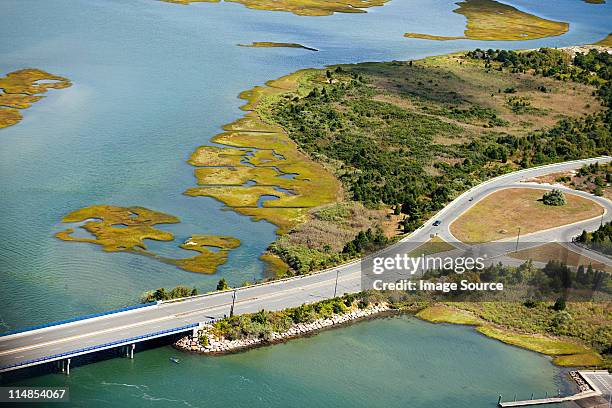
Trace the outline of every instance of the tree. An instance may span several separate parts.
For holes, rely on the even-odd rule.
[[[218,283],[216,289],[216,290],[220,291],[229,289],[229,287],[225,279],[226,278],[221,278]]]
[[[553,306],[553,310],[558,311],[560,311],[565,310],[566,306],[566,302],[565,298],[561,297],[559,297],[555,302],[555,303]]]
[[[167,300],[169,297],[165,289],[166,288],[161,287],[163,288],[159,288],[154,292],[153,296],[155,300]]]
[[[554,189],[545,193],[542,198],[543,203],[547,205],[554,206],[561,206],[567,203],[566,199],[564,195],[559,189]]]

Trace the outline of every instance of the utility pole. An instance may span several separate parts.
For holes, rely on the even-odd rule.
[[[518,226],[518,231],[516,245],[515,251],[519,251],[518,250],[520,235],[521,228],[519,227]]]
[[[234,307],[237,294],[237,293],[236,289],[234,289],[232,297],[232,303],[230,311],[230,316],[231,318],[234,314]]]
[[[339,270],[337,270],[336,273],[335,285],[334,290],[334,296],[332,297],[336,298],[337,290],[338,278],[339,274]]]

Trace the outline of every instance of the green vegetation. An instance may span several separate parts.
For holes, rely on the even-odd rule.
[[[564,22],[558,22],[544,19],[528,13],[523,12],[511,6],[491,0],[465,0],[455,4],[460,6],[453,12],[464,15],[467,19],[466,29],[463,36],[438,36],[426,34],[406,33],[404,37],[437,40],[469,39],[478,40],[528,40],[561,35],[568,31],[569,24]]]
[[[226,281],[225,278],[221,278],[218,283],[216,287],[216,288],[217,291],[221,291],[229,289],[229,286]]]
[[[71,86],[71,82],[67,79],[59,76],[53,75],[38,69],[22,69],[10,73],[0,79],[0,128],[8,127],[17,123],[22,120],[22,116],[19,110],[28,108],[34,103],[43,98],[40,94],[46,93],[48,89],[62,89]]]
[[[272,332],[282,332],[288,330],[293,324],[312,322],[319,319],[331,318],[335,315],[342,315],[357,308],[364,309],[371,303],[377,304],[386,300],[384,296],[376,293],[363,292],[355,294],[350,294],[336,298],[274,312],[262,310],[256,313],[232,316],[216,322],[213,327],[212,332],[215,336],[233,340],[249,337],[261,338],[269,340]]]
[[[434,281],[454,281],[462,278],[474,282],[500,282],[504,284],[504,299],[491,300],[470,294],[452,293],[438,298],[439,303],[420,311],[417,316],[429,321],[476,325],[481,333],[507,343],[554,356],[565,355],[569,357],[558,360],[561,365],[601,365],[601,352],[609,361],[612,350],[612,318],[610,298],[612,291],[612,278],[606,273],[582,267],[575,271],[568,268],[565,264],[550,261],[543,269],[535,268],[529,261],[517,268],[499,265],[487,267],[481,272],[470,272],[460,276],[448,271],[429,271],[424,278]],[[409,305],[413,300],[408,296],[400,303]],[[557,298],[554,302],[546,299]]]
[[[171,264],[188,271],[202,273],[214,273],[218,266],[226,262],[229,250],[236,248],[240,245],[240,240],[231,237],[204,235],[194,235],[179,246],[183,249],[198,252],[198,256],[177,259],[162,257],[148,250],[145,244],[145,240],[150,239],[158,241],[174,241],[173,233],[154,228],[155,225],[161,224],[180,223],[179,219],[173,216],[141,207],[121,207],[105,205],[98,205],[75,210],[63,218],[63,223],[84,223],[78,227],[90,233],[91,237],[75,237],[73,228],[69,228],[55,234],[56,238],[66,241],[91,243],[101,245],[104,251],[111,252],[130,252],[150,256],[160,261]],[[214,252],[209,248],[218,248]]]
[[[335,0],[331,1],[327,0],[223,0],[227,2],[239,3],[251,9],[290,12],[297,15],[310,16],[324,16],[331,15],[335,13],[365,13],[364,8],[383,5],[389,0]],[[214,3],[221,2],[221,0],[161,0],[169,3],[186,4],[201,2]]]
[[[205,196],[217,199],[241,214],[251,216],[256,220],[265,219],[277,225],[279,234],[283,234],[306,220],[308,211],[312,208],[337,201],[340,186],[336,180],[319,164],[306,157],[287,136],[283,129],[261,115],[258,108],[274,102],[299,88],[299,81],[304,72],[300,71],[268,83],[266,87],[256,87],[239,95],[248,102],[241,108],[249,112],[242,118],[223,127],[226,131],[213,137],[211,141],[228,147],[201,146],[190,157],[189,163],[197,167],[195,173],[200,187],[188,189],[185,194],[192,196]],[[260,199],[267,196],[278,198],[260,203]],[[255,184],[248,185],[249,180]]]
[[[269,42],[253,42],[250,44],[237,44],[242,47],[259,48],[273,48],[277,47],[290,48],[300,48],[312,51],[319,51],[315,48],[309,47],[296,43]]]
[[[610,34],[609,34],[603,39],[595,43],[594,45],[597,45],[607,47],[612,47],[612,33]]]
[[[612,255],[612,222],[607,222],[599,227],[596,231],[590,233],[583,230],[582,234],[576,238],[576,241],[586,246],[591,249],[608,255]]]
[[[604,154],[612,150],[608,110],[602,110],[598,98],[608,107],[606,96],[608,57],[592,52],[585,56],[578,54],[573,61],[564,51],[543,49],[523,53],[511,51],[477,50],[464,55],[436,57],[414,62],[365,63],[356,65],[331,67],[325,70],[305,70],[278,81],[273,86],[286,91],[272,94],[268,88],[257,88],[244,95],[250,101],[244,109],[252,109],[268,128],[282,128],[301,150],[330,170],[342,181],[348,197],[362,203],[370,210],[393,209],[405,232],[410,232],[459,194],[477,183],[506,172],[537,165]],[[346,260],[344,248],[360,231],[375,230],[381,223],[366,223],[361,229],[350,234],[335,234],[336,240],[330,240],[329,229],[339,229],[350,221],[327,221],[317,217],[314,209],[300,214],[300,220],[291,224],[269,249],[298,273],[305,273]],[[508,97],[515,101],[529,101],[529,109],[539,114],[536,122],[525,121],[525,110],[510,106]],[[253,118],[249,122],[232,128],[253,129]],[[246,176],[234,177],[230,173],[227,178],[241,183]],[[262,156],[258,150],[259,160],[276,160],[270,155]],[[392,228],[385,229],[386,238],[393,238]],[[248,209],[254,213],[273,208]],[[269,184],[267,174],[258,179]],[[269,206],[286,198],[267,202]]]
[[[407,254],[411,257],[416,257],[424,255],[429,255],[449,251],[455,249],[455,247],[438,236],[435,236],[428,241],[422,244]]]
[[[561,366],[601,366],[604,361],[600,355],[574,340],[563,339],[542,334],[528,333],[519,333],[511,329],[492,325],[478,316],[472,311],[465,310],[461,308],[464,304],[447,303],[430,306],[418,312],[415,317],[434,323],[447,323],[477,326],[479,332],[487,336],[509,344],[556,357],[552,363]],[[485,304],[483,308],[488,308],[490,304]],[[469,307],[476,308],[471,303]]]
[[[185,286],[179,285],[168,291],[163,287],[153,291],[149,291],[144,294],[141,299],[142,302],[145,303],[157,301],[161,301],[180,298],[191,296],[195,296],[199,293],[196,288],[189,288]]]
[[[598,196],[605,196],[608,198],[612,198],[612,191],[610,187],[612,184],[612,163],[603,164],[596,163],[584,166],[572,177],[570,177],[566,180],[561,180],[571,187],[579,190],[586,191]]]
[[[449,305],[438,304],[440,305],[433,305],[419,311],[415,316],[419,318],[434,323],[444,323],[468,325],[472,325],[477,326],[483,323],[483,321],[470,312],[452,307]]]
[[[604,360],[600,354],[596,353],[583,353],[585,354],[564,355],[556,357],[553,361],[555,365],[567,367],[590,367],[601,366],[604,364]]]
[[[536,336],[533,334],[525,334],[513,333],[490,326],[480,326],[476,330],[487,336],[501,341],[505,343],[535,351],[541,353],[554,356],[563,355],[569,355],[589,352],[590,348],[572,342],[544,336]]]
[[[542,202],[546,205],[553,206],[562,206],[568,204],[565,195],[558,189],[554,189],[543,194],[542,198]]]

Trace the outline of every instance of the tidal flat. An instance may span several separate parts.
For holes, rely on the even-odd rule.
[[[39,69],[27,68],[8,73],[5,77],[0,78],[0,128],[4,128],[19,123],[23,117],[19,110],[30,108],[34,103],[43,98],[42,94],[46,92],[50,89],[62,89],[71,86],[71,82],[66,78],[51,74]]]
[[[146,248],[145,240],[166,241],[174,241],[174,234],[154,227],[160,224],[175,224],[181,222],[177,217],[141,207],[121,207],[106,205],[97,205],[76,210],[67,215],[61,220],[65,223],[83,223],[79,227],[87,232],[91,237],[76,236],[74,228],[69,228],[55,234],[56,238],[66,241],[89,243],[100,245],[105,252],[129,252],[149,256],[166,263],[173,264],[182,269],[187,271],[210,274],[215,272],[218,266],[226,262],[229,250],[236,248],[240,245],[240,241],[234,237],[205,235],[193,235],[178,247],[186,250],[198,252],[198,255],[188,258],[170,258],[160,256]],[[216,252],[210,248],[217,248]]]
[[[417,33],[406,33],[404,37],[434,40],[449,40],[464,39],[493,41],[512,40],[529,40],[562,35],[568,31],[569,23],[548,20],[520,10],[514,7],[491,0],[466,0],[455,4],[460,6],[452,12],[464,15],[467,19],[465,32],[463,36],[445,36]]]

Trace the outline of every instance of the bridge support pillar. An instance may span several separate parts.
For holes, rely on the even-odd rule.
[[[66,375],[69,375],[70,373],[70,364],[71,360],[69,357],[66,361],[66,365],[65,363],[66,369]]]
[[[131,344],[130,347],[130,359],[133,359],[134,357],[135,344]]]

